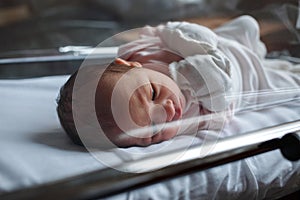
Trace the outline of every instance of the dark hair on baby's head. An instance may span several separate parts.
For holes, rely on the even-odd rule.
[[[57,113],[61,124],[63,128],[67,134],[75,144],[82,145],[83,145],[81,140],[80,139],[76,129],[73,117],[72,106],[72,98],[74,83],[77,75],[76,71],[67,81],[62,87],[61,87],[59,96],[57,100]]]
[[[61,125],[67,134],[74,143],[83,146],[83,143],[78,134],[74,121],[72,108],[74,83],[78,72],[75,72],[67,81],[60,90],[59,96],[57,100],[57,112]],[[132,69],[132,67],[111,63],[105,70],[102,75],[99,81],[97,88],[104,87],[108,84],[114,85],[121,75]],[[110,132],[115,130],[119,130],[113,119],[111,114],[111,110],[110,106],[106,105],[99,106],[95,105],[97,117],[100,124],[105,133],[109,139]],[[107,98],[107,94],[103,94],[97,89],[96,96],[96,101],[100,100],[103,102],[108,102],[110,99],[109,93]],[[103,66],[99,66],[100,69]],[[113,83],[107,83],[111,81]]]

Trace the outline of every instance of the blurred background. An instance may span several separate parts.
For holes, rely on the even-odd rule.
[[[262,39],[268,46],[268,51],[272,52],[269,56],[275,56],[283,54],[291,56],[298,57],[300,52],[299,43],[300,39],[299,31],[296,27],[298,16],[298,0],[180,0],[64,0],[0,0],[0,78],[20,78],[73,73],[83,60],[76,58],[74,51],[68,52],[61,52],[59,48],[68,46],[85,47],[95,47],[104,40],[120,32],[148,24],[155,25],[172,20],[185,20],[201,24],[214,28],[230,19],[243,14],[253,15],[259,22],[262,29]],[[55,59],[51,61],[48,56],[72,55],[66,60]],[[107,42],[107,46],[118,45],[118,40],[111,44]]]

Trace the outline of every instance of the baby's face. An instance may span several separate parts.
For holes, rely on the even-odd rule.
[[[123,105],[118,104],[119,109],[117,110],[121,117],[118,119],[120,123],[127,127],[126,129],[144,127],[149,127],[150,129],[138,135],[128,135],[124,129],[125,134],[120,136],[120,139],[124,138],[124,141],[128,146],[133,145],[145,146],[167,140],[174,137],[177,134],[179,127],[175,125],[169,127],[161,128],[160,124],[164,124],[181,119],[183,111],[185,107],[185,99],[177,85],[171,78],[161,73],[141,67],[132,69],[126,79],[126,85],[122,84],[122,88],[121,92],[117,93],[118,98],[129,101],[128,105],[125,101]],[[127,107],[129,107],[129,117],[124,117]]]

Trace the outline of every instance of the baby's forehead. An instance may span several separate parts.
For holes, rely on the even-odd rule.
[[[148,71],[144,69],[140,68],[131,68],[133,69],[129,70],[125,73],[121,74],[118,78],[120,79],[117,81],[125,85],[129,85],[133,86],[138,85],[138,87],[143,85],[149,83]]]

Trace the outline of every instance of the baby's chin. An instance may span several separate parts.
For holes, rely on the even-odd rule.
[[[165,129],[160,132],[159,132],[152,136],[151,140],[151,144],[155,144],[170,140],[175,137],[178,133],[179,127],[174,127],[166,129]]]
[[[170,140],[176,136],[178,132],[179,128],[180,127],[173,127],[171,128],[165,129],[162,131],[157,133],[150,137],[141,138],[137,137],[130,136],[126,137],[120,137],[113,139],[114,138],[110,138],[114,144],[118,146],[119,147],[125,148],[132,147],[136,146],[145,147],[149,146],[153,144],[157,144],[162,142]]]

